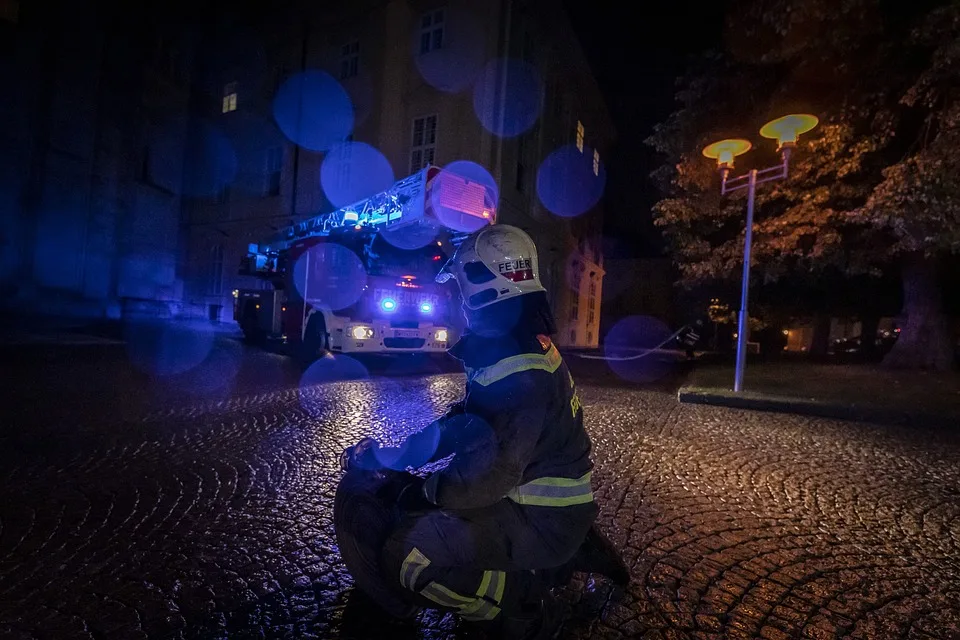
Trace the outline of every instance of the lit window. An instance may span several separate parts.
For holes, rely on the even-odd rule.
[[[443,45],[444,31],[444,11],[441,9],[428,12],[421,17],[420,34],[420,53],[423,54],[440,49]]]
[[[600,158],[598,150],[594,150],[593,159],[593,172],[596,177],[599,173],[599,168]]]
[[[585,132],[583,124],[578,120],[576,127],[576,144],[578,151],[583,152],[584,140]]]
[[[237,108],[237,82],[232,82],[225,85],[224,88],[222,102],[222,113],[234,112]]]
[[[345,79],[357,76],[359,67],[359,42],[354,42],[343,45],[341,49],[340,74],[340,79]]]
[[[410,166],[410,172],[414,173],[429,165],[434,164],[437,132],[437,115],[432,115],[414,119],[413,125]]]

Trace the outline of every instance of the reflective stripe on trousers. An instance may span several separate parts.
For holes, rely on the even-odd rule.
[[[526,505],[560,507],[589,503],[593,501],[593,494],[591,486],[591,472],[587,472],[584,476],[576,479],[557,477],[549,477],[539,478],[514,488],[505,496],[519,504]]]
[[[436,582],[429,582],[419,593],[425,597],[443,607],[455,610],[460,617],[470,621],[487,621],[495,619],[500,612],[499,606],[502,601],[507,574],[503,571],[484,571],[478,588],[474,596],[466,596],[456,592]],[[430,564],[430,560],[415,547],[408,555],[401,566],[400,575],[401,584],[409,590],[416,591],[416,580],[425,568]]]

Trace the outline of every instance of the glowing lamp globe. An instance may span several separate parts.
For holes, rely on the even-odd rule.
[[[760,135],[766,138],[777,140],[779,147],[795,146],[799,135],[808,132],[817,126],[819,119],[815,116],[807,114],[791,114],[769,122],[760,129]]]
[[[711,144],[704,148],[702,152],[705,157],[717,160],[717,163],[720,168],[732,168],[735,157],[743,154],[750,150],[752,146],[748,140],[742,139],[726,139]]]

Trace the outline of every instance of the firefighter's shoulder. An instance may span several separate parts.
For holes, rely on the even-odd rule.
[[[506,357],[490,365],[473,371],[470,376],[470,381],[484,387],[494,385],[509,378],[512,383],[521,383],[535,378],[536,372],[545,372],[551,374],[557,371],[562,363],[561,355],[553,344],[543,353],[521,353]]]

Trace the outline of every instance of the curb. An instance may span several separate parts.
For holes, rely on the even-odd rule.
[[[870,406],[846,405],[832,404],[810,399],[763,395],[747,392],[735,395],[732,390],[694,387],[687,386],[678,389],[678,401],[687,404],[697,404],[717,406],[753,411],[782,413],[895,426],[912,426],[917,425],[955,428],[960,421],[957,416],[947,416],[899,411]]]

